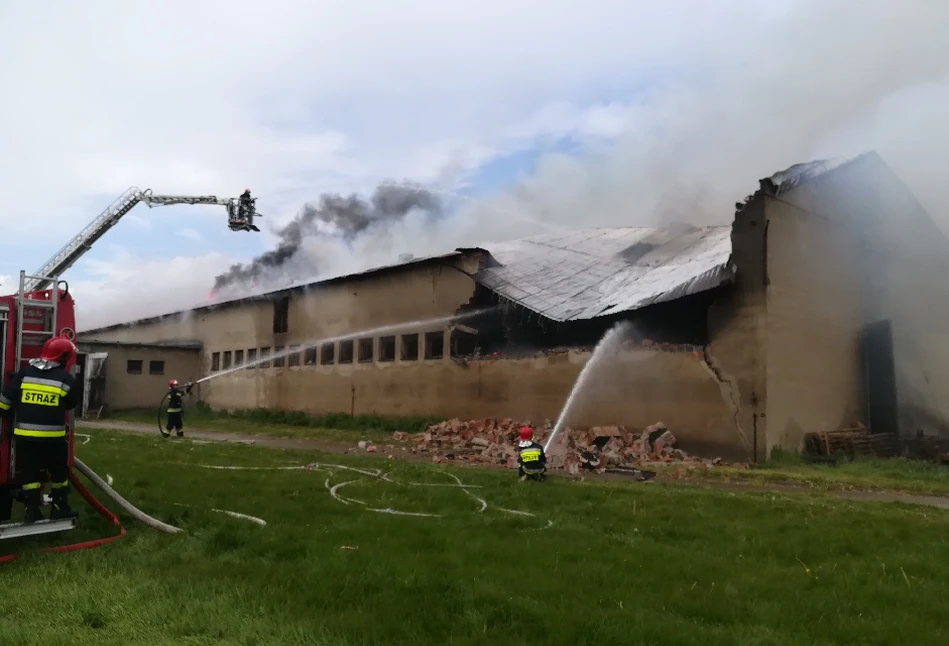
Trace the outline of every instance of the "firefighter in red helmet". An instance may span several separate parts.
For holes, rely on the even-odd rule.
[[[524,426],[519,430],[518,455],[518,473],[521,479],[544,480],[546,475],[546,455],[542,445],[534,441],[533,433],[530,427]]]
[[[167,420],[165,428],[162,432],[163,437],[169,437],[171,430],[175,430],[178,437],[184,437],[182,416],[183,408],[183,394],[190,394],[193,383],[186,384],[184,393],[179,389],[177,380],[173,379],[169,381],[169,390],[166,396],[169,401],[167,409]]]
[[[67,499],[69,479],[68,467],[69,451],[66,422],[68,412],[76,406],[75,379],[70,371],[77,359],[77,347],[66,337],[53,337],[45,343],[38,359],[34,359],[13,377],[0,396],[0,410],[5,415],[13,415],[12,433],[16,441],[17,459],[26,479],[22,489],[22,499],[26,508],[24,523],[32,523],[43,518],[40,509],[42,498],[42,475],[45,470],[50,475],[52,506],[49,519],[75,518],[79,514],[70,508]]]

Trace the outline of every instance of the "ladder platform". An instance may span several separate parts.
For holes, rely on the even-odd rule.
[[[41,520],[31,524],[15,523],[9,523],[0,525],[0,540],[54,533],[71,530],[75,528],[76,524],[76,518],[71,519]]]

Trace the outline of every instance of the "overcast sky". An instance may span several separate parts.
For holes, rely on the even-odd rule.
[[[758,178],[809,158],[878,149],[940,219],[949,219],[942,169],[949,168],[949,9],[934,1],[607,0],[437,1],[144,0],[35,3],[0,0],[0,225],[0,273],[7,291],[19,269],[35,270],[124,190],[133,185],[159,193],[234,196],[249,187],[260,197],[263,234],[229,233],[222,208],[138,206],[67,274],[80,307],[79,329],[187,307],[204,300],[217,274],[272,247],[276,239],[266,226],[285,222],[323,191],[368,191],[382,179],[410,180],[480,200],[453,200],[457,215],[430,231],[413,222],[342,251],[315,240],[308,252],[328,255],[328,272],[375,264],[401,252],[425,252],[567,227],[657,224],[669,219],[729,223],[730,205],[755,189]]]

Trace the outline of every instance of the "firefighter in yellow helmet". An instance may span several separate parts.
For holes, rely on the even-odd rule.
[[[43,472],[48,472],[51,482],[52,507],[49,519],[76,518],[78,513],[70,508],[67,499],[69,476],[68,470],[69,448],[66,425],[67,413],[76,406],[75,379],[70,371],[77,358],[77,347],[66,337],[53,337],[45,343],[38,359],[34,359],[11,379],[0,395],[0,412],[14,417],[12,432],[16,442],[17,459],[24,475],[22,498],[26,508],[24,523],[32,523],[43,518],[41,512]]]

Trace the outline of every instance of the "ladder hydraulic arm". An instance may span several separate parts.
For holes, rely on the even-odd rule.
[[[187,196],[153,195],[150,189],[141,190],[136,187],[132,187],[127,190],[53,256],[37,271],[32,274],[24,287],[26,293],[50,288],[51,280],[46,277],[60,276],[91,248],[92,244],[100,238],[141,201],[150,207],[182,204],[199,205],[221,205],[236,213],[236,198],[219,198],[215,196]]]

